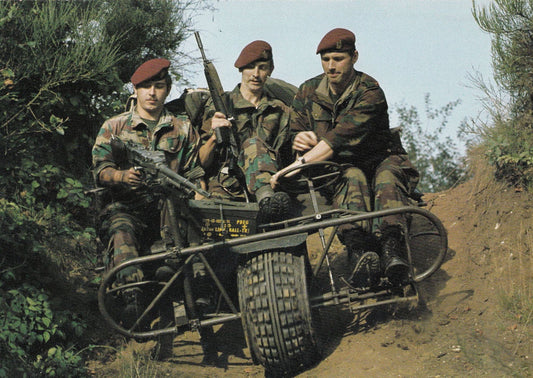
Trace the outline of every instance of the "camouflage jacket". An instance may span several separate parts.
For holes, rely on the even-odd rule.
[[[147,149],[165,151],[168,166],[179,174],[191,179],[197,178],[203,174],[203,170],[191,176],[191,172],[201,170],[198,159],[198,152],[200,141],[198,134],[192,126],[186,116],[173,116],[165,107],[158,123],[152,130],[145,124],[134,108],[132,110],[113,117],[104,122],[97,136],[92,152],[95,181],[99,186],[98,175],[105,167],[111,167],[119,169],[127,169],[132,166],[126,162],[116,162],[112,156],[110,141],[113,134],[118,136],[124,141],[131,140],[142,145]]]
[[[235,122],[237,143],[240,147],[244,141],[252,137],[257,137],[264,141],[274,154],[278,154],[282,145],[287,141],[289,130],[289,116],[290,108],[281,101],[272,97],[265,91],[257,107],[248,101],[244,99],[240,91],[240,85],[237,85],[234,90],[225,94],[225,98],[228,110],[233,115]],[[211,124],[211,119],[215,111],[211,98],[207,104],[201,131],[202,139],[207,140],[212,135]]]
[[[233,91],[226,93],[226,102],[228,105],[228,111],[234,116],[236,127],[236,134],[239,144],[251,137],[260,137],[273,151],[278,151],[288,135],[289,128],[288,124],[289,114],[289,107],[280,100],[271,97],[265,92],[257,107],[248,101],[244,99],[240,91],[240,87],[238,84]],[[204,116],[204,120],[201,132],[203,138],[207,139],[212,135],[211,126],[211,119],[215,111],[212,101],[209,99]]]
[[[388,107],[384,93],[376,80],[364,73],[355,70],[355,76],[352,82],[336,102],[331,98],[326,75],[322,74],[308,80],[301,85],[293,102],[290,123],[291,139],[300,131],[314,131],[320,140],[323,140],[336,152],[332,160],[339,162],[368,167],[373,166],[390,154],[393,147],[393,140],[389,127]]]

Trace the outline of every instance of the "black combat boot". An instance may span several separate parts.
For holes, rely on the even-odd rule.
[[[350,266],[353,267],[349,282],[354,288],[363,290],[378,286],[380,279],[380,263],[379,256],[375,251],[375,243],[368,234],[361,230],[352,230],[343,238],[346,246]]]
[[[124,301],[125,305],[122,315],[122,325],[127,329],[131,328],[142,314],[143,312],[143,294],[140,288],[128,288],[122,293],[122,297]]]
[[[398,286],[408,281],[409,273],[409,266],[405,259],[405,240],[399,227],[389,227],[383,232],[381,240],[382,258],[382,267],[384,275],[393,286]]]
[[[361,254],[357,261],[350,278],[351,285],[357,289],[365,290],[377,286],[380,278],[379,274],[380,272],[380,260],[378,254],[372,251],[366,251]]]
[[[283,192],[276,192],[271,198],[270,208],[271,214],[271,221],[276,222],[288,219],[290,215],[291,202],[291,198],[287,193]]]
[[[166,282],[170,280],[176,272],[176,270],[171,267],[167,265],[163,265],[158,268],[157,269],[154,276],[157,281],[162,282]]]
[[[263,195],[258,195],[259,207],[259,212],[257,218],[258,224],[274,223],[290,218],[291,202],[291,198],[286,192],[275,192],[267,190],[263,190]]]

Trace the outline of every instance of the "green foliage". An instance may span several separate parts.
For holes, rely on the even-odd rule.
[[[198,11],[209,7],[209,2],[198,0],[162,0],[25,1],[8,0],[0,2],[0,133],[0,264],[0,323],[4,326],[0,330],[0,376],[41,375],[73,376],[82,374],[81,358],[74,340],[82,329],[69,304],[56,301],[65,292],[55,293],[57,282],[67,282],[72,266],[94,263],[96,238],[92,201],[85,193],[92,184],[91,167],[91,149],[97,132],[105,118],[123,111],[129,93],[126,83],[136,67],[147,58],[164,56],[173,60],[174,77],[188,63],[178,51],[181,42],[190,32],[191,18]]]
[[[0,276],[0,346],[0,377],[19,376],[25,373],[29,376],[41,375],[46,376],[84,376],[84,367],[81,355],[75,351],[76,341],[82,334],[85,324],[75,315],[68,310],[69,304],[61,302],[60,297],[53,298],[42,289],[38,289],[34,283],[41,281],[42,269],[48,264],[42,255],[46,246],[45,239],[62,232],[72,238],[75,234],[64,219],[56,219],[52,222],[51,217],[61,215],[46,208],[39,211],[30,206],[24,207],[0,197],[0,251],[12,251],[2,257]],[[87,228],[84,232],[78,232],[78,238],[94,239],[94,232]],[[23,195],[30,204],[35,204],[35,192]],[[38,181],[34,181],[35,190],[39,191]]]
[[[0,249],[3,251],[14,251],[13,253],[18,253],[15,251],[33,252],[38,252],[42,250],[42,246],[39,242],[42,232],[42,227],[35,223],[31,218],[30,212],[22,208],[14,202],[10,202],[3,198],[0,198],[0,230],[3,230],[0,234]]]
[[[31,240],[42,240],[46,237],[56,237],[60,235],[68,235],[75,236],[76,230],[91,226],[89,217],[92,200],[85,193],[83,184],[77,179],[68,176],[64,170],[49,164],[40,166],[34,159],[22,158],[19,168],[5,167],[6,175],[0,177],[0,186],[4,187],[4,196],[12,199],[12,205],[17,207],[21,214],[25,215],[27,222],[33,222],[37,227],[32,228],[41,230],[41,236],[34,233],[20,232],[4,236],[8,238],[23,237],[27,234]]]
[[[97,7],[87,7],[88,2],[21,2],[0,2],[0,37],[3,42],[0,48],[0,71],[4,79],[0,84],[0,147],[5,156],[10,156],[0,164],[0,168],[16,168],[25,157],[38,161],[56,162],[73,167],[86,167],[88,161],[80,158],[79,152],[89,151],[89,139],[94,135],[92,123],[101,117],[91,108],[98,94],[108,95],[121,89],[122,83],[118,78],[114,66],[120,58],[116,46],[119,37],[97,39],[94,20],[103,19],[105,11]],[[77,144],[77,153],[69,153],[68,146]],[[105,113],[109,106],[104,103],[98,107]]]
[[[484,142],[485,154],[489,162],[496,167],[496,178],[505,180],[515,186],[527,188],[533,184],[533,138],[531,134],[533,130],[523,129],[519,127],[508,127],[507,124],[504,126],[494,126],[490,135]]]
[[[402,141],[410,159],[420,172],[420,182],[418,188],[423,192],[437,192],[450,188],[465,177],[465,169],[462,161],[462,157],[454,140],[449,136],[444,137],[443,134],[448,123],[448,119],[455,107],[459,104],[460,100],[453,101],[439,109],[432,108],[429,94],[425,95],[425,113],[426,121],[424,125],[417,108],[398,105],[393,108],[398,117],[398,125],[402,130]]]
[[[487,158],[496,168],[496,176],[516,186],[533,189],[533,78],[531,74],[533,66],[533,2],[526,0],[494,0],[487,8],[474,8],[473,14],[478,25],[492,36],[492,58],[494,70],[494,78],[499,90],[495,90],[478,78],[476,84],[484,91],[486,107],[492,119],[492,125],[481,125],[481,143],[485,149]]]
[[[26,1],[0,1],[0,74],[2,79],[0,83],[0,149],[14,159],[29,152],[34,156],[39,153],[44,160],[62,161],[65,165],[85,171],[90,163],[90,147],[103,120],[122,109],[128,94],[124,85],[138,65],[148,58],[162,55],[175,60],[178,56],[178,49],[183,39],[188,36],[191,18],[195,11],[208,7],[208,3],[194,0],[185,2],[170,1],[143,1],[125,0],[115,1],[95,0],[90,2]],[[180,54],[180,60],[173,63],[172,68],[175,72],[181,71],[187,62]],[[54,145],[53,150],[43,148]]]
[[[525,110],[531,110],[532,106],[530,95],[533,91],[533,78],[530,74],[533,63],[533,34],[533,2],[526,0],[494,0],[488,8],[474,9],[474,17],[480,28],[492,35],[492,59],[494,70],[494,78],[504,91],[508,91],[511,96],[515,113],[521,113]]]
[[[106,3],[110,8],[110,19],[105,25],[105,33],[111,36],[123,33],[127,36],[119,46],[120,52],[123,57],[118,68],[121,80],[127,82],[137,66],[145,60],[158,57],[165,57],[180,63],[171,66],[175,76],[183,80],[183,72],[187,71],[187,66],[191,58],[178,50],[181,44],[193,31],[193,17],[199,12],[212,8],[209,2],[190,0],[184,2],[172,0],[114,0]]]
[[[58,311],[53,308],[57,307],[46,293],[27,283],[12,289],[16,280],[13,270],[6,270],[0,276],[0,322],[3,326],[0,331],[0,377],[17,376],[24,374],[50,376],[81,376],[86,375],[82,357],[72,351],[73,341],[82,335],[85,326],[78,318],[68,311]],[[67,335],[70,340],[66,349],[57,343],[67,341]]]

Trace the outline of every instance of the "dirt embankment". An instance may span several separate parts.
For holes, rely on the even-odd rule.
[[[449,233],[449,255],[440,270],[420,285],[420,290],[427,303],[426,307],[392,313],[388,311],[373,311],[357,315],[346,311],[332,315],[323,359],[315,366],[301,373],[300,377],[334,376],[339,377],[451,377],[474,376],[527,376],[532,373],[533,348],[532,331],[523,320],[501,310],[502,292],[512,290],[523,281],[531,278],[531,259],[522,260],[522,256],[532,253],[533,200],[529,194],[501,187],[483,185],[473,180],[450,191],[426,196],[428,208],[442,220]],[[133,362],[132,356],[144,354],[153,345],[130,342],[125,350],[114,358],[113,362],[91,364],[96,376],[146,376],[138,373],[151,363],[149,376],[212,377],[259,377],[265,375],[262,367],[253,365],[240,327],[236,325],[224,325],[217,332],[220,348],[220,367],[201,366],[201,351],[197,335],[189,333],[174,339],[174,357],[164,362]],[[124,371],[124,366],[134,366],[129,373]]]

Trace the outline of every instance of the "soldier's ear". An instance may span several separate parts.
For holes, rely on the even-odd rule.
[[[352,60],[353,60],[352,64],[355,64],[357,62],[358,58],[358,52],[356,49],[353,54]]]

